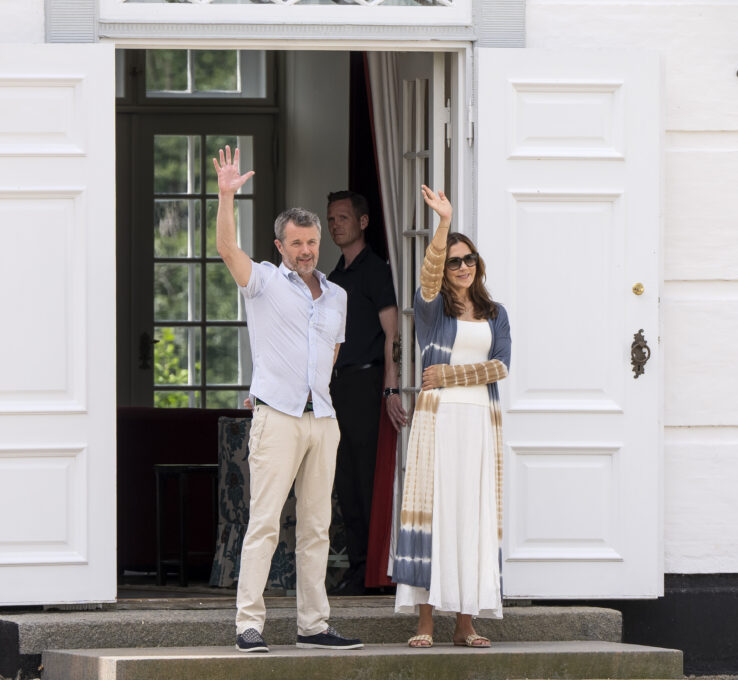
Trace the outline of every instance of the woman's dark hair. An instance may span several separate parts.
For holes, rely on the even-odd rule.
[[[497,306],[490,296],[485,286],[486,275],[484,262],[473,243],[468,237],[458,232],[453,232],[448,234],[446,246],[447,252],[455,244],[462,243],[468,246],[472,253],[477,254],[477,262],[474,280],[469,290],[469,296],[474,308],[474,317],[478,319],[496,319],[498,312]],[[440,291],[443,299],[444,311],[447,316],[456,318],[462,315],[464,311],[463,305],[456,298],[446,276],[446,270],[444,266],[444,274]]]

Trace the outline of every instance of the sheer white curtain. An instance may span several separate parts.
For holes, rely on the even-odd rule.
[[[399,261],[401,254],[401,178],[402,167],[401,136],[401,96],[397,65],[397,55],[393,53],[371,52],[367,54],[376,150],[382,203],[390,263],[395,289],[399,293],[398,281]]]
[[[399,280],[402,237],[402,206],[401,199],[402,177],[401,118],[401,93],[396,53],[369,52],[368,57],[368,68],[379,179],[389,258],[396,292],[400,295]],[[393,565],[401,504],[402,460],[402,437],[398,435],[393,492],[392,525],[387,573],[391,576]]]

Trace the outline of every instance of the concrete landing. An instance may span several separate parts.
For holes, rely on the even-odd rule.
[[[47,651],[43,654],[44,680],[179,680],[183,678],[215,680],[242,680],[268,677],[283,680],[324,680],[329,677],[344,680],[430,680],[532,678],[558,678],[570,680],[589,678],[682,678],[682,655],[680,651],[617,643],[589,641],[566,642],[512,642],[496,643],[487,650],[459,648],[447,643],[423,650],[411,649],[404,645],[369,645],[364,650],[344,651],[301,650],[294,647],[273,646],[268,654],[246,654],[235,651],[233,647],[166,648]]]

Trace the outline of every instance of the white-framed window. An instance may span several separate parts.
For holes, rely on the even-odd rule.
[[[188,99],[251,99],[258,100],[266,98],[267,82],[266,53],[262,50],[149,50],[146,54],[146,99],[166,98],[170,99],[184,97]]]

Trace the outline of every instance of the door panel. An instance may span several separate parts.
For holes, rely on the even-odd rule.
[[[104,45],[16,45],[0,47],[0,282],[5,292],[4,315],[5,331],[0,340],[0,604],[40,604],[114,600],[116,592],[115,513],[115,381],[114,49]]]
[[[504,580],[506,597],[575,598],[654,597],[662,593],[661,458],[661,364],[659,348],[660,226],[660,74],[657,56],[649,54],[577,53],[524,50],[478,49],[478,182],[479,248],[487,263],[488,287],[510,313],[514,346],[510,376],[502,387],[506,461],[505,499]],[[631,343],[642,328],[651,353],[643,375],[635,376],[631,362]],[[644,294],[633,294],[635,283],[643,283]]]

